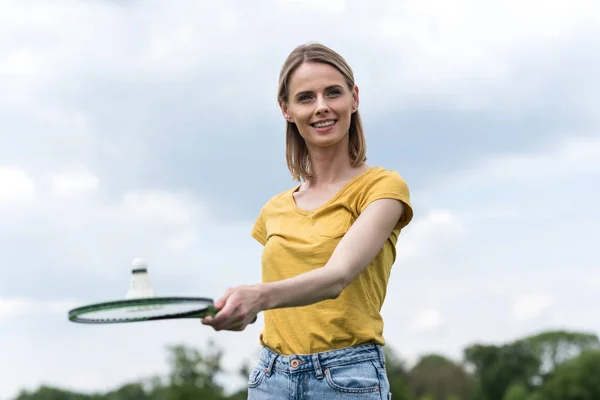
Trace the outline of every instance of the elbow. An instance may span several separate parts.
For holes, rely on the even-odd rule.
[[[341,294],[349,282],[348,281],[345,277],[340,277],[342,278],[337,279],[330,285],[330,289],[328,298],[331,299],[337,299]]]
[[[343,287],[338,285],[334,286],[332,286],[327,295],[327,299],[330,300],[334,300],[338,298],[341,294],[343,290]]]

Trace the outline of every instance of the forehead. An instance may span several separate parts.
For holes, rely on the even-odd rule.
[[[328,64],[308,62],[299,66],[290,77],[289,86],[290,92],[293,93],[301,91],[315,91],[333,85],[346,85],[346,80],[343,74],[334,67]]]

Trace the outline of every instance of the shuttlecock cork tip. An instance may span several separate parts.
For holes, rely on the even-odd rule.
[[[132,270],[129,288],[125,298],[143,298],[156,296],[151,284],[147,269],[147,262],[140,258],[135,258],[132,262]]]
[[[135,258],[132,262],[132,270],[137,271],[135,270],[139,271],[141,270],[146,271],[148,263],[144,260],[140,258]]]

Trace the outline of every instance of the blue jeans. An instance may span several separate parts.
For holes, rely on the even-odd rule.
[[[386,370],[385,357],[380,345],[368,344],[348,348],[306,355],[282,356],[263,346],[258,362],[251,370],[248,383],[248,400],[286,399],[293,400],[313,400],[362,399],[385,400],[391,399],[390,387]]]

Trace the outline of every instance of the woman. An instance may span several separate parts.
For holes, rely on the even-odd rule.
[[[206,318],[202,321],[216,330],[243,330],[263,310],[265,325],[260,337],[262,350],[258,364],[253,369],[249,378],[249,399],[297,398],[308,399],[329,399],[362,398],[385,399],[390,397],[383,352],[383,321],[380,313],[392,265],[396,259],[395,246],[401,229],[411,221],[413,215],[407,186],[398,173],[366,164],[366,145],[358,110],[359,94],[352,71],[343,58],[334,51],[320,44],[308,44],[297,47],[287,58],[280,75],[278,101],[287,125],[286,152],[288,167],[293,178],[302,183],[271,198],[261,211],[252,230],[252,236],[264,246],[262,261],[263,283],[229,289],[214,305],[220,310],[215,318]]]

